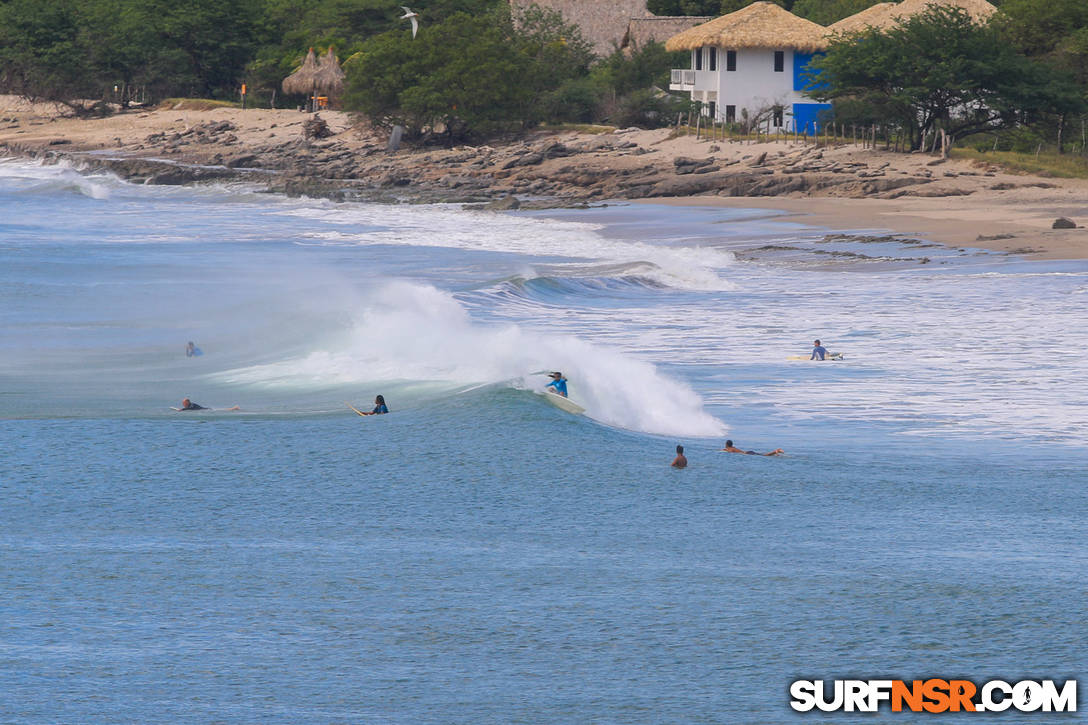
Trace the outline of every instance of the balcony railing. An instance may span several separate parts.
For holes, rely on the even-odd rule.
[[[686,86],[678,90],[687,90],[693,88],[695,84],[696,74],[696,70],[678,69],[672,69],[671,72],[670,86]]]

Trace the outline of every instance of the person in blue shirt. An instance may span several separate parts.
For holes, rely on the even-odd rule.
[[[552,378],[552,382],[546,384],[546,388],[553,388],[552,392],[560,395],[563,397],[568,397],[566,379],[561,372],[553,372],[549,374]]]
[[[824,361],[828,351],[821,345],[821,341],[818,339],[814,341],[814,346],[810,360],[817,360]]]
[[[375,408],[370,412],[361,413],[361,415],[366,415],[385,414],[389,412],[384,399],[384,395],[377,395],[375,401]]]

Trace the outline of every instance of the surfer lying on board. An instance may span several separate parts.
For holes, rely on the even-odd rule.
[[[784,454],[784,450],[779,448],[767,453],[761,454],[754,451],[745,451],[734,446],[732,440],[727,440],[723,449],[724,452],[736,453],[750,455],[776,456]]]
[[[181,403],[181,408],[174,408],[175,411],[180,411],[214,410],[213,409],[194,403],[188,398],[184,398]],[[239,411],[240,407],[236,405],[230,408],[219,410],[234,411]]]
[[[824,361],[827,354],[826,348],[821,345],[821,341],[818,339],[813,342],[814,346],[810,360],[817,360]]]
[[[567,379],[559,371],[550,373],[552,381],[545,386],[545,388],[554,388],[551,392],[561,395],[563,397],[568,397],[567,388]]]

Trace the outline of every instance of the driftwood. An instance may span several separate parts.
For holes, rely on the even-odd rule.
[[[332,136],[333,134],[326,121],[317,114],[315,114],[310,118],[305,120],[302,124],[303,135],[307,139],[322,139]]]

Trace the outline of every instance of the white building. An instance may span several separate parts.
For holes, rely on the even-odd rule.
[[[666,42],[669,51],[688,50],[692,54],[691,69],[672,70],[670,89],[690,92],[692,100],[703,103],[704,113],[726,122],[759,120],[764,128],[768,122],[772,129],[814,132],[821,120],[821,113],[831,106],[813,101],[803,90],[810,82],[805,67],[815,54],[828,47],[827,28],[798,17],[771,2],[757,2],[742,9],[677,34]]]

